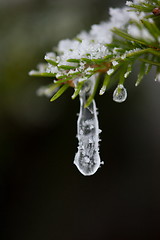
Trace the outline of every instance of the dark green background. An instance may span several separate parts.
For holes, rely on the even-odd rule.
[[[128,100],[122,104],[118,104],[112,101],[113,88],[103,96],[95,96],[99,113],[100,128],[102,128],[100,149],[101,159],[106,163],[93,177],[85,177],[81,175],[73,164],[74,155],[77,150],[76,129],[77,112],[79,111],[79,104],[78,99],[72,101],[70,97],[73,91],[71,89],[55,102],[51,104],[46,97],[39,98],[36,94],[36,89],[43,85],[50,83],[50,79],[29,77],[28,72],[36,67],[37,63],[42,62],[46,52],[51,51],[52,47],[56,45],[60,39],[71,38],[84,29],[89,30],[91,25],[107,19],[109,6],[121,6],[126,1],[82,0],[49,0],[45,1],[39,0],[0,0],[0,172],[1,194],[0,200],[1,208],[0,214],[1,222],[1,239],[8,240],[119,240],[141,239],[160,240],[159,222],[160,210],[159,204],[160,162],[160,113],[159,109],[160,95],[160,83],[154,82],[154,71],[145,79],[138,88],[134,87],[135,77],[134,73],[126,83],[128,91]]]

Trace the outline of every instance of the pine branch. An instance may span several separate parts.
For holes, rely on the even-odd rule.
[[[97,86],[101,75],[104,74],[104,80],[99,94],[102,95],[109,86],[111,81],[115,85],[119,77],[119,84],[124,84],[129,75],[134,69],[134,63],[138,60],[142,62],[136,83],[136,87],[140,83],[143,77],[148,73],[152,66],[159,68],[160,52],[160,29],[156,22],[160,20],[160,0],[146,1],[138,1],[134,0],[125,2],[130,8],[124,8],[120,11],[112,9],[110,21],[99,25],[95,25],[88,34],[80,34],[72,40],[61,40],[58,46],[56,52],[47,53],[45,57],[47,64],[42,64],[38,65],[38,70],[28,73],[33,76],[39,76],[50,77],[54,79],[55,84],[63,84],[59,91],[50,99],[53,101],[59,97],[69,86],[75,88],[74,94],[72,95],[72,99],[75,99],[79,94],[85,82],[95,75],[97,76],[97,84],[94,85]],[[97,87],[87,101],[86,106],[91,103],[96,93]],[[119,19],[118,25],[115,23],[114,18],[116,12]],[[107,35],[111,39],[107,43]]]
[[[38,70],[32,70],[29,74],[33,76],[50,77],[52,81],[51,85],[38,89],[38,95],[46,95],[51,97],[50,101],[54,101],[58,98],[70,87],[75,89],[71,99],[75,99],[79,94],[80,100],[80,112],[77,124],[78,133],[77,133],[79,144],[78,150],[74,162],[82,174],[87,175],[91,175],[95,173],[101,164],[98,151],[99,133],[96,108],[94,98],[97,92],[102,96],[112,86],[116,87],[113,93],[113,100],[119,103],[124,102],[127,98],[127,91],[124,85],[130,74],[134,69],[135,62],[139,62],[139,72],[135,82],[135,86],[139,85],[143,79],[150,71],[153,65],[156,69],[155,80],[160,81],[160,0],[141,0],[143,1],[134,0],[125,2],[128,7],[120,9],[110,9],[110,20],[97,25],[93,25],[89,33],[83,32],[79,34],[72,40],[63,40],[59,42],[55,52],[47,53],[45,59],[47,63],[38,65]]]

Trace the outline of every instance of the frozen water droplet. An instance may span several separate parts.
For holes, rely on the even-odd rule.
[[[131,72],[132,71],[129,71],[124,74],[124,78],[127,78]]]
[[[99,94],[102,95],[104,94],[106,90],[106,86],[103,86],[100,90]]]
[[[160,73],[157,73],[155,80],[156,81],[160,82]]]
[[[86,108],[84,108],[84,107],[86,100],[86,95],[87,95],[85,90],[83,90],[80,95],[80,112],[77,123],[77,136],[79,144],[78,149],[78,151],[75,156],[74,163],[82,174],[86,176],[93,175],[97,170],[100,166],[101,163],[99,153],[99,128],[97,114],[95,101],[93,100],[90,105]]]
[[[119,84],[115,90],[113,94],[113,99],[115,102],[119,102],[120,103],[125,101],[127,97],[127,92],[123,85],[121,84]]]

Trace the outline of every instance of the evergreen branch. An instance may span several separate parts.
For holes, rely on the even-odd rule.
[[[143,19],[142,22],[143,24],[146,28],[156,40],[157,42],[158,40],[158,39],[160,35],[160,29],[158,29],[158,27],[152,22],[146,21],[148,20]],[[159,43],[158,44],[159,46]]]
[[[41,72],[33,70],[29,72],[30,77],[31,76],[44,77],[55,77],[55,74],[46,72]]]
[[[151,65],[158,66],[160,66],[160,63],[158,62],[154,62],[150,60],[146,59],[138,59],[141,61],[147,63]]]
[[[145,1],[147,2],[143,1],[138,3],[139,4],[134,4],[133,2],[129,1],[126,2],[126,4],[130,7],[134,9],[130,10],[131,11],[135,11],[144,12],[148,13],[146,12],[152,12],[153,8],[157,8],[155,7],[159,6],[159,1],[153,0],[151,1]]]
[[[53,60],[49,59],[48,60],[45,56],[45,60],[49,63],[54,66],[57,66],[57,62]]]
[[[117,28],[113,28],[112,31],[114,33],[123,38],[127,40],[132,41],[145,46],[147,44],[145,42],[135,38],[125,32],[124,32],[121,30]]]
[[[52,77],[55,79],[54,84],[63,85],[52,98],[51,101],[52,101],[59,97],[69,86],[75,88],[74,94],[72,95],[72,99],[76,98],[84,85],[95,73],[97,77],[92,95],[88,97],[85,107],[91,103],[96,93],[99,83],[100,76],[104,75],[104,80],[101,88],[99,94],[102,95],[110,85],[114,85],[118,81],[119,85],[123,85],[126,80],[133,69],[134,62],[139,59],[142,63],[139,71],[138,78],[136,82],[136,87],[140,82],[145,74],[146,76],[154,64],[157,68],[160,66],[159,62],[160,56],[160,28],[158,24],[160,12],[160,2],[159,0],[136,2],[138,1],[133,0],[133,2],[127,0],[127,5],[136,12],[132,14],[130,19],[130,12],[122,13],[124,19],[126,13],[126,23],[122,23],[121,27],[115,25],[109,32],[106,28],[107,36],[109,35],[112,40],[106,44],[104,39],[102,42],[99,37],[101,33],[98,31],[92,35],[92,32],[83,39],[83,36],[79,35],[72,40],[62,40],[61,44],[56,49],[56,53],[49,53],[44,57],[48,64],[39,65],[38,70],[29,72],[31,76],[41,76]],[[136,11],[143,13],[143,18]],[[104,32],[101,37],[103,39]],[[100,30],[102,27],[100,24]]]
[[[135,84],[135,86],[138,86],[142,80],[146,72],[146,68],[148,66],[143,62],[141,65],[139,75],[138,73],[138,78]]]
[[[75,86],[75,90],[73,96],[72,94],[72,99],[75,99],[78,95],[82,88],[85,81],[81,81],[83,82],[79,82],[77,86],[76,88]]]
[[[55,94],[50,100],[52,102],[56,100],[58,98],[68,89],[69,86],[70,85],[66,84],[62,86]]]
[[[39,89],[38,94],[41,95],[53,96],[49,101],[53,101],[58,98],[70,87],[74,88],[73,99],[80,95],[80,112],[77,123],[77,127],[78,131],[77,135],[79,143],[78,150],[74,162],[82,174],[87,175],[91,175],[95,173],[101,164],[98,149],[98,144],[99,140],[98,135],[99,130],[98,127],[97,113],[94,98],[99,88],[100,80],[103,81],[98,95],[103,95],[108,88],[117,86],[113,92],[113,101],[120,103],[125,101],[127,97],[127,91],[124,86],[126,80],[134,69],[134,63],[138,61],[140,66],[135,86],[140,84],[145,75],[147,75],[153,66],[156,68],[155,80],[160,81],[160,0],[145,0],[141,1],[133,0],[126,3],[130,8],[114,9],[110,10],[111,17],[109,21],[102,23],[98,25],[94,25],[89,33],[81,33],[72,40],[67,39],[60,41],[55,51],[46,54],[45,59],[47,63],[38,65],[38,70],[28,73],[33,76],[39,76],[52,77],[55,83]]]
[[[103,84],[100,90],[99,95],[103,95],[105,92],[110,82],[111,76],[107,74],[106,74],[104,79]]]

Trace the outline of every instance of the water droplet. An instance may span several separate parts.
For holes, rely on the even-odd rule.
[[[78,151],[75,156],[74,163],[82,174],[86,176],[89,176],[94,174],[100,166],[101,163],[99,153],[99,128],[97,114],[95,101],[93,100],[90,105],[86,108],[84,108],[84,107],[86,100],[87,95],[85,90],[83,90],[80,95],[80,111],[77,123],[77,136],[79,144],[78,149]]]
[[[127,92],[123,85],[121,84],[119,84],[115,90],[113,94],[113,99],[115,102],[119,102],[120,103],[125,101],[127,97]]]

